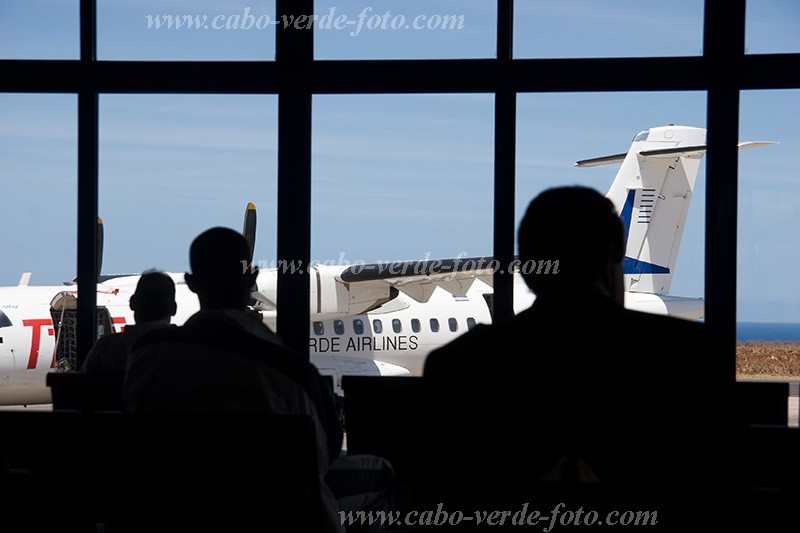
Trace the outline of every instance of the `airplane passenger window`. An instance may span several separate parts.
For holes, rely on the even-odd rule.
[[[430,323],[431,331],[434,332],[438,332],[439,330],[439,324],[438,319],[434,318],[432,318],[431,320],[430,318]]]
[[[472,317],[468,317],[467,320],[467,324],[468,330],[469,330],[473,329],[476,325],[476,320]]]
[[[341,335],[344,333],[344,325],[342,320],[335,320],[334,323],[334,329],[336,334]]]
[[[451,332],[456,332],[458,329],[458,324],[456,319],[454,318],[449,318],[448,320],[449,328]]]
[[[3,311],[0,311],[0,327],[6,327],[11,326],[13,325],[9,318],[7,316]]]
[[[412,319],[411,322],[412,331],[416,333],[418,333],[419,332],[421,328],[419,319]]]
[[[382,331],[382,324],[381,320],[377,319],[376,319],[374,320],[373,321],[373,331],[376,333],[381,333]]]
[[[393,319],[392,322],[392,327],[394,332],[399,334],[402,330],[401,321],[398,319]]]
[[[360,319],[354,319],[353,323],[353,327],[356,334],[361,336],[364,332],[364,325],[362,320]]]
[[[318,321],[314,321],[313,324],[313,328],[315,335],[323,335],[324,333],[324,326],[322,322]]]

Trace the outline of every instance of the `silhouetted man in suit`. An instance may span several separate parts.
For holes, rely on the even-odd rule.
[[[256,284],[258,270],[249,264],[250,248],[245,236],[229,228],[215,227],[201,233],[190,245],[190,263],[192,272],[185,275],[186,284],[198,297],[201,309],[175,330],[149,334],[134,345],[129,361],[123,392],[123,406],[129,412],[259,412],[275,414],[308,414],[315,420],[318,458],[324,502],[327,506],[330,531],[344,531],[338,512],[342,510],[383,510],[388,505],[393,483],[393,471],[387,461],[373,456],[342,456],[343,432],[331,387],[307,357],[288,348],[276,334],[263,323],[260,314],[248,308],[252,289]]]
[[[565,502],[564,510],[600,510],[656,510],[658,527],[681,531],[692,525],[721,523],[707,503],[725,487],[727,435],[726,394],[721,353],[709,330],[701,323],[625,309],[623,263],[625,244],[624,227],[611,201],[589,187],[562,187],[544,191],[530,203],[519,228],[518,243],[523,278],[536,297],[530,308],[503,322],[478,326],[428,355],[424,369],[425,386],[430,395],[430,442],[436,443],[427,468],[431,498],[489,510],[493,505],[516,511],[527,501],[532,508]],[[550,269],[538,269],[539,260],[552,261]],[[687,522],[698,508],[708,513]],[[545,516],[553,507],[539,508]]]

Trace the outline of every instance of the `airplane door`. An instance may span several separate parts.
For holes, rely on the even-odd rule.
[[[10,336],[12,323],[6,314],[0,309],[0,372],[4,372],[8,370],[13,370],[15,366],[13,355],[11,351],[11,340]]]
[[[77,298],[67,292],[62,292],[52,299],[50,310],[56,339],[55,371],[69,371],[78,369],[77,358],[77,333],[76,329],[77,321]],[[107,308],[103,306],[97,306],[97,337],[114,332],[110,314]]]

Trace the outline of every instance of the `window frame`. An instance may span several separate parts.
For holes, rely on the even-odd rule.
[[[102,93],[163,93],[278,94],[278,262],[310,264],[311,162],[311,101],[314,94],[491,93],[495,95],[495,162],[493,224],[493,256],[503,264],[514,258],[514,226],[516,95],[525,92],[665,91],[701,90],[707,92],[707,188],[716,192],[707,196],[705,281],[706,321],[715,331],[728,355],[723,371],[727,379],[735,380],[736,271],[738,170],[739,96],[744,89],[800,89],[800,54],[745,54],[745,0],[705,0],[702,56],[668,57],[561,59],[513,59],[513,0],[497,0],[497,57],[488,59],[424,60],[314,60],[313,32],[287,26],[276,31],[276,61],[101,61],[96,59],[96,0],[80,0],[80,60],[0,60],[0,92],[76,93],[78,97],[78,179],[77,282],[83,296],[78,303],[78,357],[80,362],[94,342],[97,298],[93,287],[97,278],[98,150],[98,96]],[[282,311],[277,316],[277,329],[288,344],[308,355],[309,285],[306,277],[279,273],[277,289]],[[513,278],[499,270],[494,277],[493,315],[496,320],[513,316]],[[276,0],[276,18],[314,14],[314,0]]]

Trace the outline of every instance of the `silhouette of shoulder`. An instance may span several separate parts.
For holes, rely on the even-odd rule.
[[[135,342],[135,350],[162,343],[176,343],[199,346],[236,354],[266,364],[287,374],[302,383],[307,383],[308,365],[303,358],[283,344],[279,337],[265,326],[252,320],[243,312],[238,316],[220,311],[201,311],[192,317],[182,326],[152,332]],[[251,324],[247,327],[242,323],[243,319]],[[254,327],[258,334],[254,334]]]
[[[176,329],[175,325],[152,322],[133,324],[126,326],[124,331],[105,335],[98,338],[86,357],[81,368],[81,372],[124,373],[126,368],[128,355],[134,344],[142,337],[154,332],[164,331]]]
[[[568,366],[576,361],[561,356],[571,353],[583,363],[598,359],[623,362],[635,361],[638,369],[650,368],[676,369],[675,362],[680,355],[688,353],[702,355],[693,362],[693,368],[709,377],[717,375],[712,369],[721,361],[717,359],[719,347],[705,324],[677,318],[627,309],[604,297],[589,295],[583,295],[575,299],[566,297],[558,301],[539,302],[507,320],[490,325],[479,325],[447,344],[431,352],[425,361],[424,376],[439,377],[446,372],[467,372],[471,370],[492,373],[492,368],[505,369],[511,368],[544,367],[560,362]],[[546,357],[549,350],[552,355],[559,354],[560,358]],[[579,372],[585,369],[574,367],[572,371]]]
[[[119,372],[124,372],[126,364],[126,359],[129,346],[129,338],[122,333],[113,333],[98,338],[86,357],[81,368],[81,372],[98,372],[102,373]]]
[[[547,478],[562,457],[576,457],[590,465],[591,473],[619,491],[635,487],[632,497],[676,490],[688,495],[693,489],[682,483],[720,487],[720,460],[707,460],[724,446],[725,387],[719,375],[720,349],[705,324],[626,309],[607,299],[588,296],[579,301],[542,302],[503,322],[477,327],[429,354],[423,374],[429,396],[427,410],[431,470],[440,472],[447,489],[466,499],[514,498],[523,495],[532,481]],[[478,450],[489,465],[485,470],[475,469],[468,480],[459,477],[463,465],[474,461]],[[459,479],[454,488],[447,480]],[[686,446],[687,435],[694,444]]]
[[[150,409],[154,406],[172,405],[182,409],[189,403],[199,401],[197,396],[204,394],[209,406],[218,409],[262,409],[256,401],[266,393],[272,403],[271,410],[278,409],[294,412],[304,402],[298,395],[298,388],[304,392],[314,410],[322,431],[321,437],[326,441],[327,455],[331,459],[337,457],[341,448],[343,434],[333,393],[315,366],[303,355],[289,348],[259,319],[242,310],[211,310],[198,312],[187,320],[183,326],[154,331],[137,340],[132,349],[124,397],[130,409]],[[224,401],[216,402],[209,393],[212,389],[216,395],[224,395]],[[265,386],[263,379],[268,379],[271,385]]]

